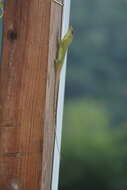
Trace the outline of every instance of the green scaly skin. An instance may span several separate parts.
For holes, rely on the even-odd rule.
[[[57,57],[55,61],[54,60],[55,70],[55,91],[54,91],[55,93],[54,102],[55,100],[54,105],[54,109],[55,117],[54,115],[55,121],[56,123],[56,117],[57,105],[58,93],[59,89],[60,73],[64,62],[65,56],[69,47],[71,44],[73,39],[74,33],[74,31],[72,27],[71,26],[68,30],[67,34],[63,37],[63,39],[59,41],[58,46]]]
[[[59,67],[61,68],[64,62],[64,59],[67,51],[69,47],[72,42],[74,34],[74,31],[72,27],[71,26],[68,30],[67,34],[65,35],[63,39],[59,41],[58,46],[57,59],[56,57],[55,63],[55,67],[57,73],[57,70],[60,70]]]

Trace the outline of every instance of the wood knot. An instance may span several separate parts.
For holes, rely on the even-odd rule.
[[[13,41],[17,40],[17,32],[16,31],[11,29],[11,31],[10,29],[7,33],[7,36],[8,40]]]

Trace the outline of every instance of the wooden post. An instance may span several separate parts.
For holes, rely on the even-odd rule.
[[[54,64],[54,60],[56,56],[58,38],[60,38],[61,28],[61,19],[63,7],[51,0],[10,0],[5,2],[4,27],[3,56],[0,66],[0,190],[51,190],[52,174],[52,169],[55,132],[54,117],[54,85],[55,79]]]

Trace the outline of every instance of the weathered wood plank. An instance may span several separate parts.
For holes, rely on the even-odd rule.
[[[43,164],[42,166],[45,166],[45,173],[46,174],[42,175],[42,190],[45,189],[51,189],[51,182],[50,185],[48,179],[50,176],[50,181],[52,181],[52,172],[53,166],[52,168],[53,161],[53,157],[55,141],[55,127],[54,108],[54,104],[55,102],[53,98],[51,101],[51,97],[54,96],[55,77],[54,66],[54,61],[56,57],[57,48],[56,48],[58,44],[58,39],[60,39],[61,31],[61,19],[63,7],[62,7],[58,5],[52,1],[51,6],[51,12],[50,31],[49,50],[48,69],[48,80],[46,92],[47,96],[46,103],[46,112],[44,113],[49,113],[45,115],[44,136]],[[49,115],[51,116],[49,120]],[[53,148],[52,146],[53,143]],[[52,158],[52,163],[51,161]]]
[[[61,21],[61,14],[62,8],[58,6],[50,0],[8,0],[5,5],[4,26],[4,33],[3,60],[2,64],[0,66],[0,189],[5,190],[49,190],[51,182],[52,162],[54,142],[54,128],[55,130],[53,114],[54,88],[54,69],[53,64],[56,53],[56,47],[60,29]]]

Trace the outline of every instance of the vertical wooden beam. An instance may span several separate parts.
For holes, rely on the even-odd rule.
[[[42,177],[42,184],[41,189],[44,190],[42,189],[48,190],[46,189],[51,189],[52,181],[53,158],[55,139],[55,128],[54,107],[54,99],[51,99],[54,93],[55,78],[54,65],[54,61],[56,57],[56,55],[58,44],[58,39],[60,39],[62,26],[61,20],[62,22],[62,15],[63,7],[57,4],[52,1],[51,6],[51,14],[50,27],[49,44],[48,71],[48,75],[46,92],[47,96],[46,101],[46,112],[44,113],[49,113],[45,115],[44,132],[44,139],[43,160],[42,167],[44,167],[44,169]],[[51,182],[49,185],[49,177]],[[58,0],[61,2],[64,2],[62,1]],[[49,115],[51,116],[49,119]],[[52,163],[51,161],[52,159]]]
[[[53,2],[53,0],[10,0],[5,2],[4,29],[4,39],[2,64],[0,66],[0,190],[51,190],[51,180],[53,156],[54,140],[55,133],[54,116],[53,110],[54,106],[54,81],[55,77],[54,68],[54,61],[56,54],[57,41],[60,35],[61,25],[61,19],[62,7]]]

